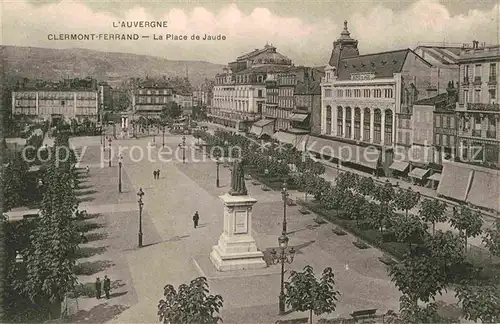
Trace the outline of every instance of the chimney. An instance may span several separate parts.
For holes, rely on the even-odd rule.
[[[455,86],[454,88],[454,83],[453,81],[449,81],[448,84],[448,86],[446,90],[448,95],[447,97],[447,101],[448,105],[453,104],[455,104],[456,100],[456,96],[457,92]]]

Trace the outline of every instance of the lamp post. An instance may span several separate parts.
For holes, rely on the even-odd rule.
[[[216,163],[217,169],[216,167],[217,172],[216,183],[216,187],[218,188],[220,187],[219,180],[219,167],[221,163],[222,165],[222,163],[219,158],[220,157],[216,157]]]
[[[287,232],[287,223],[286,219],[287,205],[289,194],[287,190],[287,186],[286,179],[283,183],[281,193],[282,193],[283,205],[283,227],[282,231],[285,236]]]
[[[279,307],[279,314],[282,315],[285,313],[285,305],[284,282],[284,275],[285,271],[284,267],[285,263],[291,264],[293,262],[295,253],[296,252],[292,246],[287,253],[288,242],[289,240],[284,231],[278,239],[279,246],[280,250],[279,255],[274,248],[271,252],[271,258],[272,264],[276,264],[281,263],[281,280],[280,284]]]
[[[118,189],[119,193],[122,193],[122,169],[123,157],[120,155],[118,163],[119,167],[119,178]]]
[[[162,128],[162,147],[164,147],[165,141],[165,125],[163,125]]]
[[[182,138],[182,144],[179,144],[179,147],[181,147],[183,151],[181,152],[183,152],[182,159],[184,164],[185,162],[185,142],[186,138],[184,135]]]
[[[143,238],[142,227],[142,213],[144,202],[143,204],[142,198],[144,195],[142,188],[140,188],[137,194],[139,197],[138,201],[139,209],[139,225],[138,242],[138,246],[141,247],[142,247]]]
[[[109,145],[109,149],[108,156],[109,167],[111,167],[111,151],[112,139],[110,136],[108,140]]]

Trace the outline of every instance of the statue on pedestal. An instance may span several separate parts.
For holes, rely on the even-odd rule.
[[[244,171],[242,162],[237,160],[233,164],[231,175],[231,188],[229,192],[229,195],[234,196],[241,196],[248,195],[247,189],[245,183],[244,175]]]

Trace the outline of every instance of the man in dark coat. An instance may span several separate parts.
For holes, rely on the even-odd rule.
[[[96,298],[99,299],[100,299],[101,295],[101,282],[99,277],[97,277],[95,284],[96,294]]]
[[[160,177],[160,169],[157,169],[156,173],[157,175],[157,179],[161,178]]]
[[[197,228],[199,219],[199,215],[197,210],[193,216],[194,228]]]
[[[110,279],[109,279],[106,274],[103,283],[103,289],[105,293],[106,299],[109,299],[110,297]]]

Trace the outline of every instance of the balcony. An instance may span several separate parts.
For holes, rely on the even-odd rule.
[[[490,76],[488,81],[488,85],[497,85],[497,77],[495,76]]]
[[[464,77],[463,80],[462,84],[464,85],[468,85],[469,83],[469,78],[468,77]]]
[[[482,81],[480,76],[476,76],[474,79],[474,80],[473,84],[476,85],[481,85]]]
[[[500,111],[500,105],[498,104],[494,104],[474,103],[467,103],[467,110],[480,111]]]
[[[487,130],[486,133],[486,137],[489,138],[495,139],[496,137],[496,131],[494,130]]]
[[[472,130],[472,136],[475,137],[481,137],[481,130]]]

